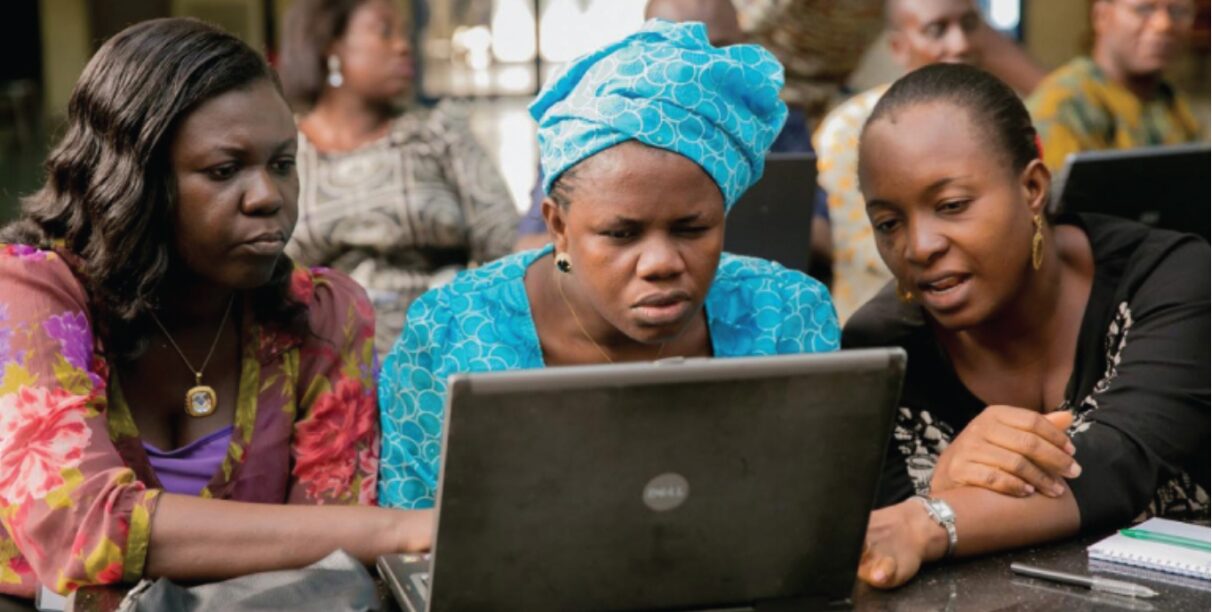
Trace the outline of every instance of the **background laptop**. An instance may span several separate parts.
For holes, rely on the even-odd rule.
[[[393,555],[380,559],[379,568],[405,609],[438,611],[462,609],[545,610],[699,608],[773,603],[818,606],[850,596],[901,383],[906,356],[897,348],[823,354],[731,359],[695,359],[609,366],[570,367],[456,376],[451,379],[438,505],[439,527],[431,560]]]
[[[765,171],[758,182],[745,192],[726,218],[724,250],[731,253],[763,258],[777,262],[788,268],[809,273],[812,222],[816,187],[816,157],[812,154],[787,153],[769,155],[766,159]]]
[[[1212,157],[1207,143],[1110,151],[1092,151],[1070,155],[1056,178],[1052,201],[1054,208],[1064,211],[1099,213],[1127,218],[1160,228],[1198,234],[1208,241],[1210,224],[1210,189]]]

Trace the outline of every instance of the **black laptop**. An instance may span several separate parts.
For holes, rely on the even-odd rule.
[[[735,254],[759,257],[777,262],[788,268],[809,273],[811,234],[816,187],[816,156],[810,153],[771,154],[766,158],[765,171],[759,181],[746,191],[730,211],[726,220],[724,250]]]
[[[378,559],[378,569],[404,610],[591,610],[822,607],[845,601],[850,596],[904,371],[905,355],[900,349],[871,349],[824,354],[724,359],[676,359],[650,363],[556,368],[454,376],[450,382],[438,503],[438,531],[432,556],[389,555]]]
[[[1161,228],[1197,234],[1208,240],[1212,205],[1210,190],[1212,156],[1208,144],[1183,145],[1120,150],[1083,152],[1070,155],[1056,178],[1052,201],[1054,208],[1063,211],[1098,213],[1123,217]]]

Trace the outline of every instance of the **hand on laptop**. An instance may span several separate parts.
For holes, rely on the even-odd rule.
[[[401,553],[412,553],[429,551],[432,547],[436,529],[436,512],[432,509],[422,509],[418,510],[396,511],[401,518],[395,524],[396,530],[390,535],[395,543],[395,551]]]
[[[1072,423],[1072,414],[1066,410],[1043,415],[1035,411],[1009,406],[990,406],[971,422],[941,454],[932,476],[931,491],[938,492],[965,486],[974,486],[1017,497],[1025,497],[1038,492],[1050,497],[1058,497],[1065,492],[1064,479],[1077,477],[1082,470],[1072,456],[1075,450],[1064,430]]]

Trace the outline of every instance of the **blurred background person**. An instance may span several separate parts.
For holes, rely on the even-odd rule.
[[[376,310],[376,350],[383,355],[402,331],[408,305],[423,292],[440,285],[467,266],[508,254],[516,237],[517,210],[496,168],[472,135],[463,116],[446,103],[429,110],[402,111],[400,102],[412,85],[413,66],[407,28],[399,8],[387,0],[296,0],[285,16],[281,57],[283,86],[300,111],[298,166],[300,178],[299,222],[287,251],[302,264],[331,266],[349,274],[367,289]]]
[[[856,95],[830,112],[821,123],[814,137],[818,158],[818,182],[827,194],[833,245],[833,284],[831,289],[840,320],[844,321],[892,278],[877,251],[862,195],[857,186],[857,142],[862,127],[889,85],[885,84]],[[986,24],[973,0],[888,0],[886,8],[888,43],[893,57],[907,72],[938,62],[981,65],[1017,88],[1029,88],[1039,81],[1044,72],[1025,52]]]
[[[1163,74],[1188,40],[1195,17],[1195,6],[1191,0],[1094,0],[1090,12],[1094,41],[1090,55],[1077,57],[1052,73],[1028,99],[1027,104],[1041,137],[1046,165],[1056,172],[1069,154],[1087,150],[1121,149],[1192,142],[1200,138],[1200,127],[1183,95],[1164,79]]]

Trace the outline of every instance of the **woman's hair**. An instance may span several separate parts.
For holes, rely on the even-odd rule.
[[[365,0],[296,0],[284,17],[283,38],[279,55],[282,83],[288,99],[297,110],[304,111],[314,106],[323,90],[327,74],[327,53],[332,44],[344,35],[351,15]]]
[[[156,296],[174,261],[176,187],[170,161],[171,141],[181,121],[203,103],[222,94],[265,80],[277,85],[276,77],[262,56],[234,36],[194,19],[173,18],[144,21],[120,32],[105,43],[87,64],[69,100],[66,132],[45,163],[46,182],[39,191],[23,200],[23,216],[0,231],[0,241],[64,248],[75,256],[73,266],[89,291],[95,324],[108,352],[122,359],[140,354],[150,330],[146,315],[155,307]],[[256,318],[294,329],[305,322],[302,306],[287,297],[292,262],[283,256],[275,268],[270,282],[252,293]]]
[[[1009,86],[983,70],[962,64],[933,64],[914,71],[896,81],[880,99],[864,126],[863,134],[873,123],[908,106],[936,101],[951,103],[967,111],[972,125],[984,131],[991,137],[984,141],[996,145],[1015,171],[1022,171],[1031,161],[1040,157],[1037,134],[1027,110],[1018,96]]]

